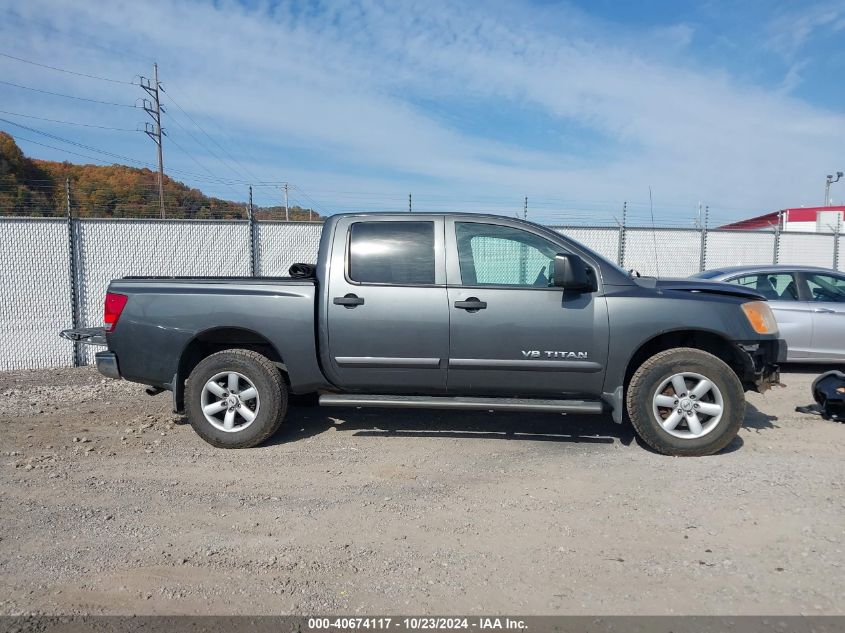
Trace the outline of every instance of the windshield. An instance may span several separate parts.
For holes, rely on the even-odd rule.
[[[717,270],[712,270],[708,271],[704,271],[690,276],[694,278],[707,279],[712,279],[723,274],[723,271]]]

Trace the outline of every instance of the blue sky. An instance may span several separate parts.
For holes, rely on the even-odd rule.
[[[327,211],[406,209],[408,192],[413,192],[415,210],[471,210],[514,214],[529,197],[529,216],[540,221],[611,223],[627,199],[633,221],[648,221],[650,187],[658,221],[690,226],[700,203],[709,205],[715,224],[787,207],[822,203],[825,175],[845,166],[845,0],[794,2],[756,1],[655,2],[500,0],[482,2],[339,0],[335,2],[197,2],[170,0],[107,2],[7,1],[0,5],[0,53],[79,72],[129,82],[158,62],[165,91],[165,168],[172,176],[215,196],[244,199],[247,182],[291,182],[292,201]],[[113,162],[101,149],[145,163],[155,161],[154,145],[136,128],[145,118],[139,109],[57,97],[0,83],[0,127],[14,134],[30,156],[79,162]],[[130,106],[143,94],[137,86],[65,74],[0,56],[0,81]],[[282,200],[278,186],[256,187],[259,204]],[[130,130],[104,130],[24,118],[21,114]],[[834,202],[845,201],[845,182],[832,187]],[[48,133],[95,149],[84,149],[41,134]]]

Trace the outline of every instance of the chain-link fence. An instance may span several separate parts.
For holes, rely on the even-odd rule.
[[[72,324],[72,289],[70,267],[69,225],[65,219],[3,219],[0,223],[0,368],[6,370],[71,365],[74,361],[72,344],[57,337],[58,331]]]
[[[250,276],[250,254],[249,223],[242,221],[224,221],[81,220],[75,221],[79,296],[79,324],[96,326],[102,318],[104,292],[110,280],[129,275],[216,276]],[[83,345],[80,349],[82,362],[93,362],[93,349]]]
[[[839,235],[835,243],[834,250],[834,260],[837,264],[835,267],[839,270],[845,270],[845,254],[843,254],[843,249],[845,249],[845,235]]]
[[[256,223],[256,276],[286,276],[291,265],[298,262],[315,263],[323,224],[267,222]]]
[[[104,293],[110,279],[131,275],[284,276],[293,262],[315,262],[323,224],[317,223],[235,220],[73,219],[0,217],[0,369],[7,370],[91,363],[94,355],[84,346],[77,346],[58,337],[58,331],[67,327],[101,325]],[[579,241],[627,269],[637,269],[642,275],[687,276],[703,270],[738,265],[780,263],[809,264],[845,270],[845,235],[767,231],[738,231],[670,228],[554,226],[557,231]]]

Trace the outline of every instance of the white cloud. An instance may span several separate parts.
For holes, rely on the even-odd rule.
[[[771,20],[768,25],[768,30],[770,34],[769,46],[787,59],[792,59],[807,42],[814,32],[828,30],[835,33],[845,29],[845,3],[841,0],[830,0],[815,4],[802,3],[798,9],[785,12]]]
[[[696,200],[756,211],[814,202],[828,172],[845,147],[845,117],[790,97],[786,91],[746,85],[723,71],[690,65],[677,53],[693,40],[693,28],[683,25],[656,32],[618,34],[572,9],[530,9],[514,4],[337,2],[317,10],[280,5],[250,10],[230,1],[208,6],[170,0],[145,3],[142,12],[136,3],[72,3],[59,12],[48,0],[32,0],[15,8],[28,28],[0,26],[4,39],[13,38],[21,55],[110,76],[142,71],[137,51],[159,58],[166,89],[186,108],[182,95],[191,95],[194,116],[211,115],[234,136],[278,149],[260,152],[269,162],[249,167],[262,178],[296,177],[303,189],[364,190],[359,183],[393,193],[415,188],[441,197],[453,195],[456,202],[484,195],[551,197],[590,201],[646,198],[650,184],[658,201],[692,206]],[[575,153],[565,141],[557,148],[539,150],[500,141],[495,133],[460,131],[417,103],[422,99],[474,103],[482,123],[486,108],[531,106],[569,129],[580,127],[598,139],[595,144],[604,162]],[[307,171],[288,157],[291,150],[308,151],[322,167]],[[114,56],[113,51],[135,51],[130,59]],[[213,158],[203,157],[208,167],[223,171]],[[61,83],[71,92],[75,82],[63,76]]]

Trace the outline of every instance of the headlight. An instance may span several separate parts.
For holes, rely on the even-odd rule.
[[[772,310],[766,302],[762,301],[752,301],[743,304],[741,306],[750,324],[754,331],[760,334],[776,334],[778,331],[778,326]]]

